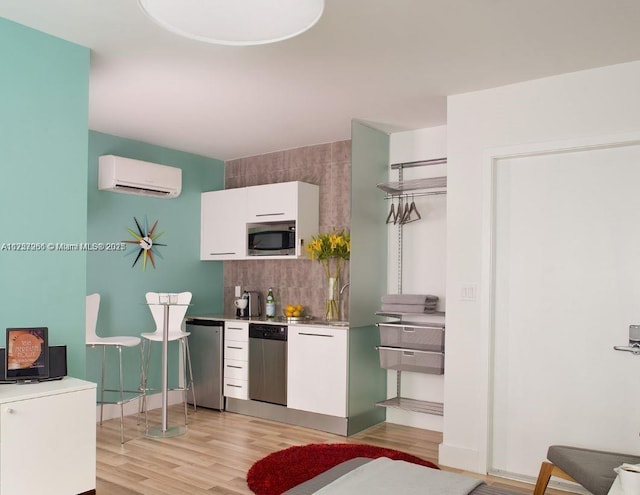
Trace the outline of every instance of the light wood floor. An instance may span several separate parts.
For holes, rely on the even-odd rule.
[[[152,439],[143,436],[143,425],[137,426],[135,416],[125,417],[125,445],[120,444],[119,419],[108,420],[97,428],[97,495],[160,494],[176,495],[215,494],[252,494],[246,483],[246,473],[253,463],[268,454],[291,446],[312,443],[363,443],[397,449],[437,463],[438,445],[442,439],[442,433],[385,423],[373,427],[349,438],[232,413],[199,409],[194,413],[190,410],[188,431],[185,435],[168,439]],[[492,484],[508,487],[524,494],[532,494],[531,485],[475,475]],[[184,418],[181,407],[171,406],[169,418],[169,425],[179,424]],[[159,423],[159,411],[155,410],[149,413],[149,423],[154,425]],[[548,494],[563,493],[548,489]]]

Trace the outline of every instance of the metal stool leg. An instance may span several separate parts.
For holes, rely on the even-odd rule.
[[[122,350],[122,346],[116,346],[118,351],[119,359],[119,377],[120,389],[119,393],[120,399],[120,426],[121,440],[121,444],[124,444],[124,388],[123,373]]]
[[[187,394],[188,390],[187,377],[187,357],[186,348],[185,344],[184,339],[180,339],[180,348],[182,357],[183,365],[183,378],[184,382],[182,385],[182,391],[184,407],[185,425],[189,424],[188,423],[188,413]]]
[[[144,401],[144,405],[145,425],[148,424],[148,418],[147,414],[148,410],[148,406],[146,398],[146,393],[148,389],[148,369],[150,360],[151,348],[151,342],[145,342],[144,346],[146,349],[146,357],[144,360]]]
[[[102,356],[101,380],[100,401],[100,425],[104,424],[103,423],[103,419],[104,397],[104,387],[105,373],[106,351],[106,346],[102,346],[103,351]]]
[[[140,366],[139,387],[139,391],[142,395],[138,402],[137,423],[139,426],[140,422],[140,416],[144,409],[145,411],[145,426],[146,424],[146,380],[144,370],[144,338],[140,344]]]
[[[188,367],[189,371],[189,380],[190,378],[189,387],[191,388],[192,394],[194,412],[197,410],[196,401],[195,389],[193,377],[192,366],[190,354],[190,350],[187,336],[184,339],[186,348],[187,360]]]

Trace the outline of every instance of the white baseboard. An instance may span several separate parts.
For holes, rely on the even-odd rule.
[[[116,404],[104,404],[103,417],[103,421],[120,417],[120,406]],[[154,394],[147,394],[146,398],[148,410],[159,408],[161,407],[161,393],[156,393]],[[132,400],[124,405],[124,416],[137,414],[139,407],[139,400]],[[182,403],[183,399],[183,393],[180,391],[168,391],[168,404],[170,405]],[[96,422],[100,422],[100,404],[97,404],[96,409]]]
[[[480,456],[478,451],[450,445],[444,443],[439,445],[438,464],[445,466],[481,474],[486,474],[486,466],[480,466]]]

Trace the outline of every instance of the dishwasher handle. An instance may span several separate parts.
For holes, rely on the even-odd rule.
[[[223,321],[205,319],[195,318],[189,318],[185,321],[187,325],[203,326],[208,326],[221,327],[225,325]]]

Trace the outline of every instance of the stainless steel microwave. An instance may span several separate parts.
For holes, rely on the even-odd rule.
[[[271,225],[263,224],[248,228],[248,254],[251,256],[295,256],[295,249],[296,235],[294,223],[276,223]]]

